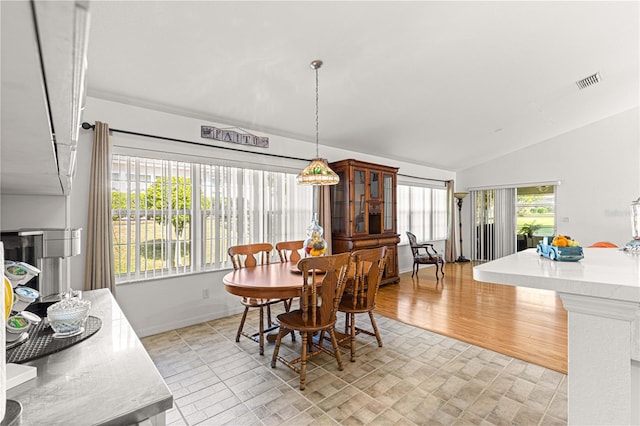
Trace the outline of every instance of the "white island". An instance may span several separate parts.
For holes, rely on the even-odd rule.
[[[557,291],[568,313],[568,423],[575,425],[640,425],[640,255],[634,255],[617,249],[585,248],[584,259],[577,262],[558,262],[542,257],[531,249],[474,267],[473,279],[485,282]]]

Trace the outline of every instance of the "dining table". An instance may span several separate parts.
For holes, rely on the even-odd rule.
[[[296,263],[286,262],[281,263],[273,263],[251,267],[237,269],[230,272],[223,277],[223,282],[227,291],[231,294],[239,296],[251,298],[274,299],[288,299],[300,296],[303,282],[302,275],[298,269]]]

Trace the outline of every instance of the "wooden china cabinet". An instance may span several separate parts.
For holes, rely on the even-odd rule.
[[[350,159],[330,163],[330,167],[340,176],[340,182],[331,188],[332,224],[332,247],[333,253],[349,252],[366,248],[387,247],[388,257],[382,284],[399,282],[397,246],[400,240],[397,230],[396,195],[396,183],[398,168],[379,165]]]

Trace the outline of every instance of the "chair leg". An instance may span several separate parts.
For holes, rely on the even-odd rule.
[[[273,368],[277,367],[276,366],[277,359],[281,342],[282,337],[285,332],[285,329],[281,326],[279,329],[275,344],[275,345],[272,357],[271,366]]]
[[[378,346],[381,347],[383,346],[382,340],[374,318],[373,312],[369,311],[368,313],[370,318],[374,333],[378,343]]]
[[[267,328],[270,328],[272,323],[271,311],[270,306],[268,303],[266,307],[267,309],[267,318],[268,322],[267,324]]]
[[[245,322],[248,312],[249,309],[246,305],[245,308],[239,327],[237,331],[236,340],[236,342],[239,342]]]
[[[350,317],[349,313],[345,313],[345,325],[344,334],[347,335],[349,334],[350,326]]]
[[[264,309],[261,305],[260,309],[259,328],[259,337],[260,355],[264,355]],[[267,306],[268,311],[269,310],[269,306]],[[270,319],[270,315],[269,313],[269,317]]]
[[[439,269],[441,274],[443,278],[444,276],[444,267],[443,263],[437,262],[436,263],[436,278],[439,279],[438,272]]]
[[[291,299],[285,300],[284,299],[285,312],[289,312],[291,308],[293,300],[292,297]],[[296,341],[295,334],[294,330],[291,330],[290,334],[291,336],[292,342],[294,342]]]
[[[309,332],[303,332],[302,335],[301,361],[300,372],[300,390],[304,390],[305,388],[306,373],[307,361],[307,347],[309,336]],[[311,338],[312,340],[312,335]]]
[[[350,318],[350,360],[351,362],[355,362],[355,354],[356,350],[355,345],[355,337],[356,333],[355,320],[355,314],[353,313],[348,313],[346,318]]]
[[[343,370],[343,366],[340,352],[338,346],[337,340],[335,334],[334,328],[332,326],[329,330],[329,332],[332,344],[334,351],[335,357],[337,361],[338,365],[338,369],[341,371]]]

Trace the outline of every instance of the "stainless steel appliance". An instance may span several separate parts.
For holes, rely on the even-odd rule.
[[[0,239],[4,244],[5,260],[20,261],[33,265],[41,271],[39,275],[30,281],[27,285],[37,290],[40,294],[40,302],[53,302],[59,300],[59,295],[67,290],[63,272],[63,259],[81,254],[81,228],[76,229],[52,229],[30,230],[4,231],[0,232]]]

